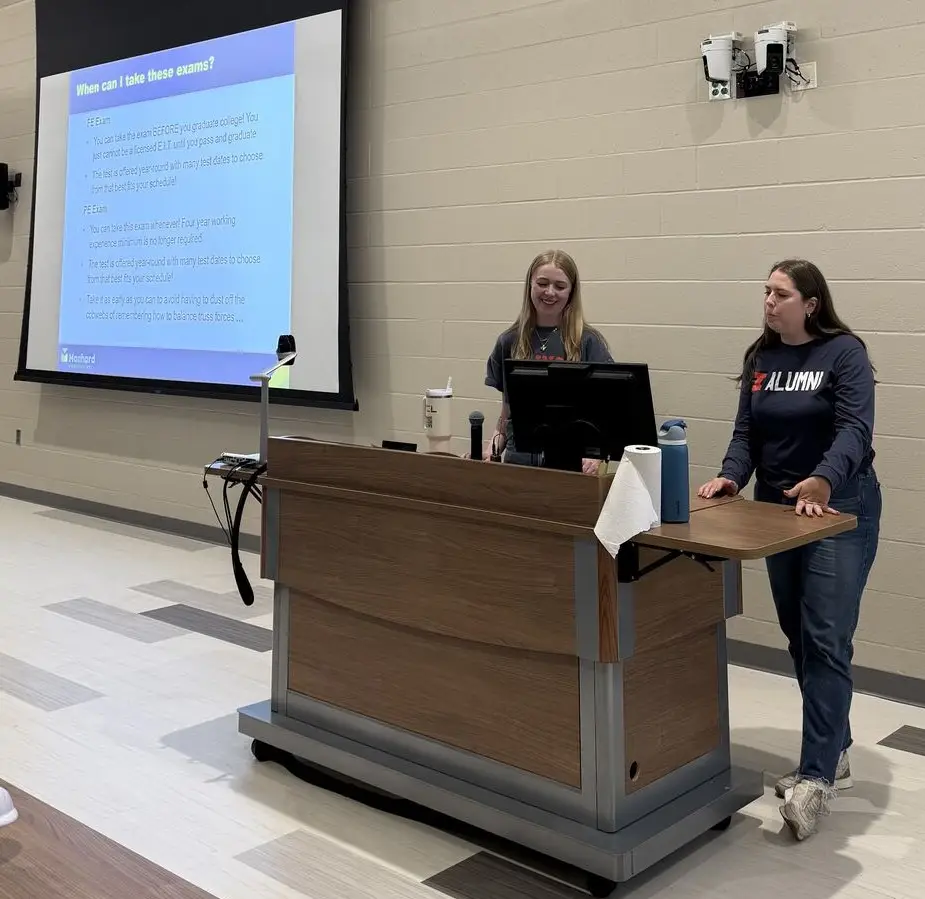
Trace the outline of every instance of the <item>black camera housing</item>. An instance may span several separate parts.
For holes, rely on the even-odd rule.
[[[765,73],[772,75],[783,75],[785,70],[785,46],[780,43],[772,43],[767,46],[767,57]]]
[[[0,163],[0,211],[8,210],[16,201],[17,197],[17,190],[22,184],[22,177],[21,173],[15,173],[11,171],[6,163]]]

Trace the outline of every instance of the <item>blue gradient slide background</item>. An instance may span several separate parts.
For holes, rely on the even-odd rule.
[[[278,334],[290,332],[292,296],[294,121],[293,27],[288,24],[72,74],[72,104],[69,122],[63,270],[59,332],[59,369],[134,377],[240,383],[272,358]],[[190,60],[210,60],[181,75],[175,74]]]

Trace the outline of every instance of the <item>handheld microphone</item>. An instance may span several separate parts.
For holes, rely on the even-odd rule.
[[[470,432],[470,458],[477,461],[482,461],[483,424],[485,418],[483,414],[477,410],[469,414]]]

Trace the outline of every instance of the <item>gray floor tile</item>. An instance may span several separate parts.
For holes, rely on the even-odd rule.
[[[198,552],[214,548],[214,544],[164,532],[64,510],[49,509],[36,512],[36,516],[114,534],[189,552]]]
[[[255,597],[255,605],[261,603],[268,603],[271,610],[274,596],[273,588],[262,584],[253,586]],[[234,595],[237,596],[236,592]]]
[[[364,857],[339,844],[302,831],[296,831],[237,855],[237,860],[301,894],[316,896],[349,896],[353,899],[439,899],[418,881],[385,867],[368,857]]]
[[[236,592],[219,593],[172,580],[163,580],[132,587],[134,591],[173,603],[185,605],[233,618],[244,620],[271,613],[273,608],[273,598],[272,591],[262,585],[254,586],[255,602],[250,606],[245,606]]]
[[[0,653],[0,691],[42,710],[51,712],[77,705],[99,698],[103,695],[92,689],[34,666],[18,659]]]
[[[88,598],[79,598],[62,602],[46,606],[48,610],[87,624],[145,643],[155,643],[185,635],[187,631],[178,627],[156,620]]]
[[[882,746],[920,755],[925,757],[925,729],[908,726],[904,726],[880,742]]]
[[[455,899],[586,899],[589,894],[514,864],[489,853],[481,852],[423,882],[429,887]]]
[[[260,627],[231,618],[181,604],[177,604],[147,611],[141,614],[147,617],[170,624],[226,642],[260,652],[269,652],[272,647],[272,633],[270,629]]]

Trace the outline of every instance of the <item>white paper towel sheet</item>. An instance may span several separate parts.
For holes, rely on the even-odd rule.
[[[651,446],[633,446],[626,449],[615,474],[595,527],[595,534],[614,559],[621,545],[641,533],[660,523],[661,494],[661,449]]]

